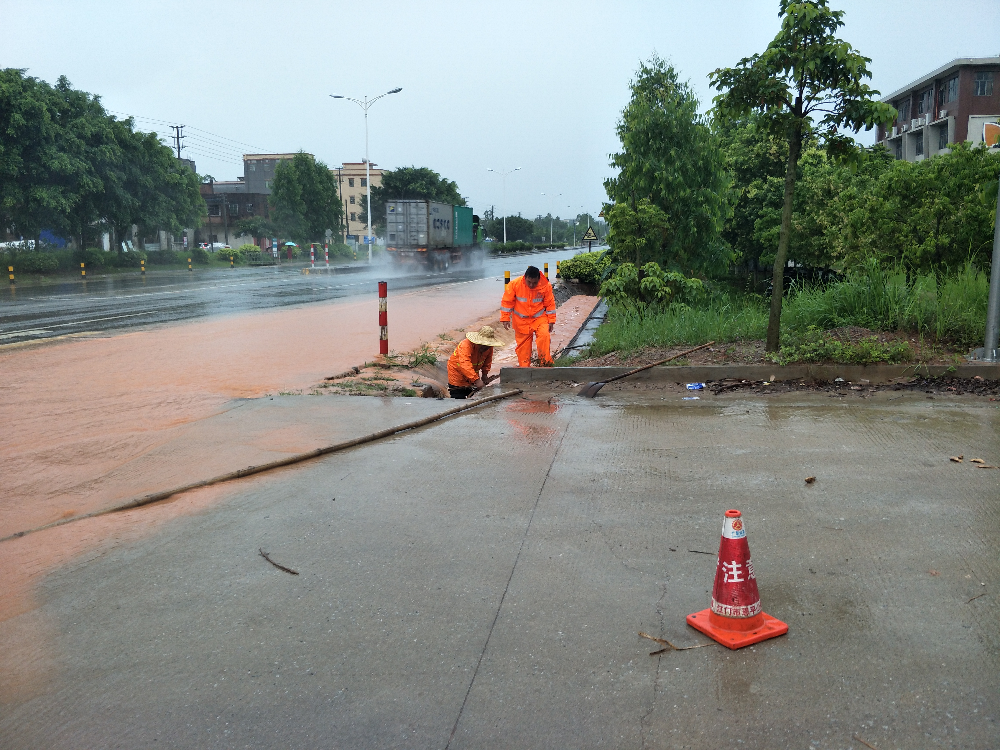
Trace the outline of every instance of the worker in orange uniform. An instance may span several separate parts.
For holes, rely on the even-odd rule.
[[[489,326],[483,326],[478,332],[467,332],[466,338],[459,343],[448,361],[448,386],[451,397],[457,399],[466,399],[475,391],[485,386],[493,358],[493,348],[504,346],[503,342],[496,337],[494,329]]]
[[[506,330],[510,329],[512,320],[515,334],[517,359],[520,367],[530,367],[533,336],[539,360],[543,366],[553,366],[550,350],[550,336],[556,321],[556,306],[551,284],[546,277],[542,275],[537,267],[529,266],[523,276],[513,280],[506,286],[501,303],[501,322]]]

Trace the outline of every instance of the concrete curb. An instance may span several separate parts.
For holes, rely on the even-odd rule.
[[[933,365],[862,365],[803,364],[786,366],[746,365],[660,366],[637,373],[630,380],[652,383],[680,383],[716,381],[725,379],[783,381],[804,379],[828,383],[838,378],[851,382],[866,380],[872,384],[888,382],[896,378],[914,376],[935,377],[948,376],[970,379],[976,376],[989,380],[1000,380],[1000,364],[966,364],[955,366]],[[501,369],[501,383],[530,386],[562,381],[579,383],[598,382],[636,368],[624,367],[579,367],[533,368],[506,367]]]

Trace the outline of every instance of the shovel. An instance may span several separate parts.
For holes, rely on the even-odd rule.
[[[664,359],[638,368],[625,373],[600,382],[590,382],[586,384],[579,390],[577,395],[583,396],[589,398],[594,398],[602,387],[608,383],[628,377],[642,371],[665,363],[713,345],[715,341],[710,342],[676,354]]]

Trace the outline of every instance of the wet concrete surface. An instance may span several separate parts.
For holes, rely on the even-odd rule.
[[[995,745],[1000,707],[998,472],[949,462],[949,455],[981,456],[995,466],[1000,455],[996,404],[958,395],[929,400],[911,393],[846,402],[807,392],[760,398],[728,393],[684,402],[681,395],[611,392],[596,400],[540,394],[234,485],[195,492],[156,506],[72,526],[103,525],[101,549],[72,557],[34,586],[34,607],[1,623],[0,747],[464,747],[853,748],[908,748],[980,748]],[[641,630],[683,646],[708,642],[683,619],[708,605],[723,511],[743,510],[765,611],[789,623],[789,635],[736,652],[717,646],[647,656],[659,646],[636,636]],[[31,536],[3,544],[9,562],[34,541]],[[277,570],[259,556],[260,547],[299,576]]]
[[[508,269],[516,277],[530,264],[550,263],[550,273],[554,276],[556,260],[571,257],[580,249],[567,249],[507,258],[486,258],[483,263],[457,264],[445,272],[431,272],[418,265],[395,266],[387,262],[328,271],[321,267],[305,275],[302,263],[287,266],[225,269],[206,269],[196,266],[194,271],[156,271],[155,266],[144,276],[138,273],[107,275],[43,285],[24,285],[0,290],[0,345],[45,339],[91,331],[121,331],[161,324],[377,294],[377,281],[389,280],[391,293],[497,277]]]

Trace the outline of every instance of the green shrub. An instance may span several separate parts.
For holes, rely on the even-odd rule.
[[[58,270],[59,264],[57,257],[51,254],[43,252],[20,252],[15,255],[8,265],[13,265],[16,273],[50,273]]]
[[[126,253],[115,253],[114,265],[118,267],[127,268],[138,268],[142,266],[141,261],[148,260],[148,254],[144,251],[134,251]]]
[[[615,270],[614,274],[603,282],[600,289],[600,295],[608,300],[609,304],[625,308],[641,310],[651,307],[661,307],[675,303],[697,303],[706,296],[703,282],[696,278],[688,278],[676,271],[664,272],[656,262],[650,262],[643,265],[640,272],[633,263],[623,263]]]
[[[209,254],[205,248],[194,248],[191,252],[191,258],[194,263],[205,265],[209,264],[210,260]]]
[[[349,245],[341,243],[338,243],[329,245],[330,258],[337,258],[337,257],[354,259],[354,253]]]
[[[598,285],[602,282],[604,273],[611,264],[610,258],[605,251],[582,253],[566,260],[561,261],[559,267],[561,279],[577,279],[583,283]]]
[[[181,257],[177,252],[167,249],[161,249],[161,250],[149,253],[148,263],[152,265],[172,265],[180,262]]]
[[[902,341],[882,342],[876,337],[867,337],[855,342],[841,340],[824,333],[812,325],[805,332],[789,337],[791,343],[781,347],[780,353],[769,355],[770,360],[781,365],[799,362],[823,362],[830,361],[843,364],[899,363],[912,359],[912,351],[908,343]]]

